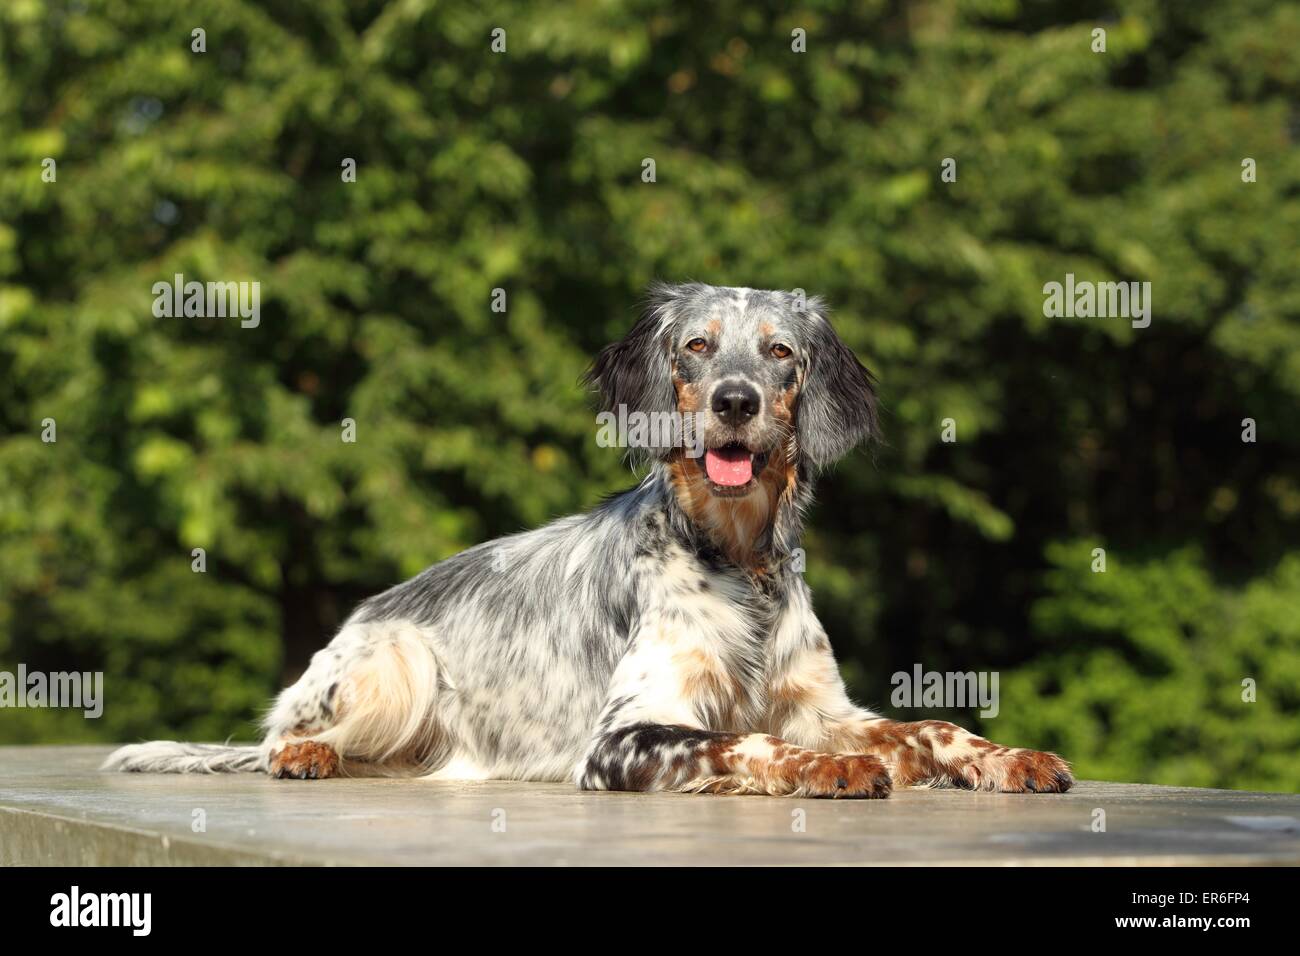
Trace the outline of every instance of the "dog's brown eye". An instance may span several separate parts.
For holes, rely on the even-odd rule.
[[[792,350],[786,345],[778,343],[771,346],[770,352],[775,357],[781,359],[787,358],[792,354]]]
[[[707,341],[703,338],[695,338],[687,343],[687,347],[690,351],[698,353],[703,352],[707,347]]]

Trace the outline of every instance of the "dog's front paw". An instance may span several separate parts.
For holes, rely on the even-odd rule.
[[[887,798],[892,790],[891,777],[883,762],[875,756],[856,754],[818,754],[801,770],[801,789],[803,795],[821,798]]]
[[[1074,780],[1069,764],[1056,754],[1024,749],[996,747],[962,767],[954,777],[957,784],[971,789],[1018,793],[1030,792],[1043,793],[1062,793],[1070,789]]]
[[[337,775],[340,761],[337,752],[327,744],[310,741],[286,744],[282,749],[272,755],[269,771],[270,776],[277,778],[322,779]]]

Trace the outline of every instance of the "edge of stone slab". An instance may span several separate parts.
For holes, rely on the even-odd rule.
[[[116,824],[71,818],[47,812],[0,806],[0,866],[147,866],[310,866],[331,865],[328,861],[270,850],[260,852],[226,844],[168,835]],[[873,865],[947,867],[1082,867],[1296,866],[1300,857],[1289,853],[1262,857],[1256,854],[1161,854],[1152,856],[1128,856],[1034,857],[986,860],[959,859]],[[874,864],[837,862],[835,868]],[[777,867],[791,866],[775,861]]]
[[[325,861],[270,850],[256,851],[215,841],[192,839],[94,820],[72,818],[39,810],[0,806],[0,866],[324,866]]]

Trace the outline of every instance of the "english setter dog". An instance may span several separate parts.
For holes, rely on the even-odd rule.
[[[294,685],[280,694],[265,721],[265,739],[255,746],[144,743],[120,748],[105,763],[107,769],[154,772],[262,771],[279,778],[321,778],[339,775],[422,774],[441,778],[570,781],[588,790],[683,791],[859,798],[886,797],[893,786],[934,785],[1013,792],[1062,792],[1073,784],[1069,765],[1054,754],[999,746],[945,721],[890,721],[854,703],[846,692],[827,636],[813,612],[809,587],[793,564],[816,473],[877,433],[873,378],[833,330],[821,300],[783,292],[690,284],[652,286],[647,310],[624,339],[603,349],[588,375],[607,409],[684,416],[701,424],[696,448],[664,444],[644,450],[650,469],[640,484],[583,514],[471,548],[362,603]]]

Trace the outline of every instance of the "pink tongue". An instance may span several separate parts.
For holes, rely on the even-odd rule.
[[[706,471],[710,480],[721,486],[740,486],[750,482],[752,475],[752,456],[743,449],[729,448],[727,449],[707,449],[705,459]]]

